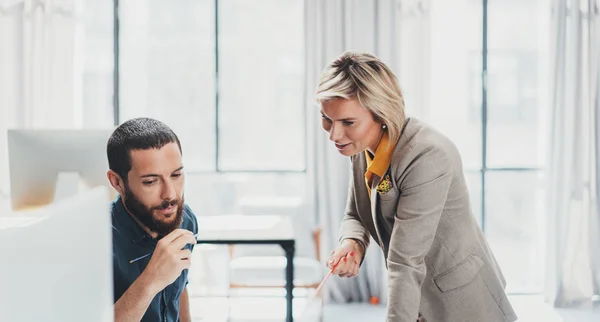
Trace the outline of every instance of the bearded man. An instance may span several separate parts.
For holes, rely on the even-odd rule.
[[[136,118],[125,122],[115,129],[107,143],[107,154],[109,166],[107,178],[120,195],[110,204],[112,217],[113,247],[114,311],[115,321],[191,321],[188,293],[186,287],[188,283],[188,271],[191,261],[191,253],[196,242],[198,227],[196,218],[192,211],[184,202],[184,178],[181,143],[175,133],[165,123],[149,118]]]

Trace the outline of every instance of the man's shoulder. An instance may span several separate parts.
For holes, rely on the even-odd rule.
[[[120,200],[119,198],[116,199],[111,201],[108,206],[109,206],[111,217],[112,224],[114,228],[114,226],[119,224],[119,216],[121,215],[120,212],[118,208]]]
[[[182,228],[192,231],[194,234],[198,233],[198,223],[196,217],[196,216],[189,205],[185,204],[184,205],[183,215],[181,227]]]

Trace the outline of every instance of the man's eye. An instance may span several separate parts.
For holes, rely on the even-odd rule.
[[[183,174],[181,173],[176,173],[178,174],[173,174],[172,177],[177,178],[181,176]]]
[[[352,121],[343,121],[343,125],[350,126],[354,124],[354,122]]]
[[[142,182],[144,185],[149,186],[156,182],[155,180],[151,181],[144,181]]]

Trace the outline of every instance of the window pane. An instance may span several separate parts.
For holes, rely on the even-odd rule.
[[[189,170],[213,170],[215,166],[215,65],[214,0],[183,0],[175,1],[153,0],[129,0],[121,2],[120,11],[120,118],[121,122],[134,117],[145,116],[156,118],[171,126],[178,135],[183,145],[185,167]]]
[[[488,62],[488,160],[488,167],[535,167],[542,166],[544,162],[545,144],[541,141],[545,116],[549,96],[549,69],[550,65],[548,60],[550,32],[549,23],[550,6],[549,0],[500,1],[500,0],[489,1],[488,44],[489,51]]]
[[[86,0],[81,3],[82,7],[82,49],[83,53],[81,74],[82,80],[82,123],[84,128],[109,127],[114,124],[113,111],[113,81],[114,61],[113,38],[114,34],[113,27],[113,1]]]
[[[430,74],[430,97],[428,119],[433,125],[451,138],[458,147],[462,155],[465,169],[479,169],[481,165],[481,137],[481,98],[482,12],[481,1],[463,0],[455,1],[430,1],[431,11],[431,44],[430,57],[431,61]]]
[[[305,158],[304,65],[304,17],[303,0],[224,0],[219,2],[219,170],[303,170],[305,166]]]
[[[507,280],[507,292],[534,292],[542,290],[543,274],[542,256],[544,252],[541,244],[543,220],[544,216],[543,201],[544,188],[542,174],[538,171],[499,171],[486,173],[486,236]]]

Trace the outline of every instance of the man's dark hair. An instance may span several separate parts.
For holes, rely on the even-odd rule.
[[[149,118],[135,118],[125,122],[116,128],[109,138],[107,145],[107,153],[109,168],[120,176],[125,183],[127,183],[127,174],[132,168],[130,151],[135,150],[159,149],[170,143],[177,143],[180,151],[182,151],[180,142],[176,134],[165,124],[157,120]]]

